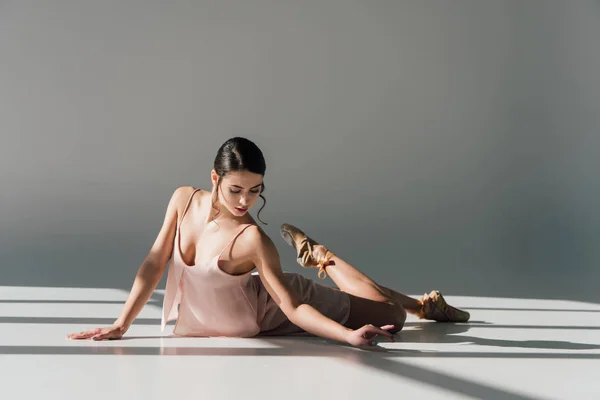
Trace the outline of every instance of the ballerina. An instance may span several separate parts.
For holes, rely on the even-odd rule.
[[[311,334],[357,346],[373,346],[378,335],[393,341],[393,334],[402,329],[408,312],[421,318],[445,322],[467,322],[470,313],[448,305],[437,290],[417,300],[378,284],[323,245],[310,238],[301,230],[289,224],[281,225],[281,235],[296,251],[297,263],[306,268],[319,268],[318,277],[324,279],[328,273],[338,288],[327,287],[300,274],[282,271],[279,255],[274,243],[248,212],[260,196],[264,203],[257,213],[257,220],[266,203],[264,178],[266,165],[262,152],[251,140],[237,136],[226,141],[218,150],[211,173],[212,191],[186,186],[177,188],[170,199],[162,226],[152,247],[139,268],[129,295],[120,315],[111,326],[67,334],[68,339],[90,339],[95,340],[118,339],[125,334],[150,297],[168,266],[167,280],[162,310],[161,329],[165,329],[167,322],[176,320],[172,334],[180,336],[200,336],[251,337],[268,335]]]

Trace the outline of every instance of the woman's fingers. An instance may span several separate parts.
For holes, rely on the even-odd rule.
[[[389,332],[387,331],[395,326],[393,325],[385,325],[380,328],[377,327],[373,325],[368,325],[368,332],[374,335],[381,335],[389,338],[393,338],[393,334]]]
[[[395,325],[385,325],[379,328],[371,324],[363,326],[364,331],[362,335],[367,345],[375,346],[377,343],[374,339],[379,335],[388,338],[391,342],[395,341],[394,335],[385,329],[392,329]]]
[[[86,339],[91,337],[92,336],[98,332],[93,332],[87,331],[89,332],[84,332],[72,334],[67,337],[70,339]]]
[[[352,331],[348,336],[347,341],[351,344],[355,346],[377,346],[377,341],[373,340],[379,335],[388,338],[391,342],[395,341],[394,337],[392,333],[388,332],[388,330],[392,329],[396,326],[391,324],[382,326],[380,328],[375,326],[372,324],[367,324],[356,330]]]
[[[67,336],[68,338],[73,339],[83,339],[92,336],[97,333],[97,330],[95,329],[93,330],[84,331],[77,333],[72,333]]]
[[[389,341],[394,341],[394,337],[393,334],[384,329],[378,328],[374,328],[376,329],[376,333],[389,339],[391,340]],[[386,329],[390,329],[392,328],[388,328]],[[393,328],[393,325],[392,326]]]
[[[95,336],[102,333],[102,328],[96,328],[94,329],[77,333],[72,333],[68,335],[67,336],[68,339],[76,340],[87,339],[93,338]]]

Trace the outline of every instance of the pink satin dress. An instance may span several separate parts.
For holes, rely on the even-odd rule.
[[[162,312],[161,328],[163,332],[168,321],[177,320],[172,334],[184,336],[224,337],[252,337],[258,335],[273,335],[306,334],[304,330],[290,322],[266,290],[259,276],[250,272],[239,275],[231,275],[221,270],[218,265],[221,255],[250,224],[243,224],[226,246],[211,260],[205,264],[187,265],[182,258],[180,246],[180,225],[189,207],[193,196],[199,189],[196,189],[192,194],[177,225],[173,254],[170,261]],[[285,272],[284,276],[303,302],[309,304],[326,316],[342,324],[348,320],[350,309],[350,299],[346,292],[321,285],[299,274]]]

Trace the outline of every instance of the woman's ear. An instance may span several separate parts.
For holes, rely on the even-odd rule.
[[[214,169],[212,170],[211,171],[211,179],[213,187],[213,190],[216,185],[217,185],[218,179],[218,175]]]

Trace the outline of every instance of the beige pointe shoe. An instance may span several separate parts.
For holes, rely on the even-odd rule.
[[[418,317],[421,319],[428,319],[440,322],[467,322],[470,318],[470,314],[466,311],[458,309],[447,304],[445,300],[439,291],[434,290],[429,295],[425,293],[422,299],[423,305],[420,315]]]
[[[303,231],[289,224],[284,223],[281,227],[280,233],[283,239],[289,244],[297,250],[297,261],[302,267],[307,268],[313,267],[319,269],[318,276],[321,279],[325,279],[327,275],[325,268],[334,254],[328,250],[325,246],[319,244],[315,241],[307,236]]]

